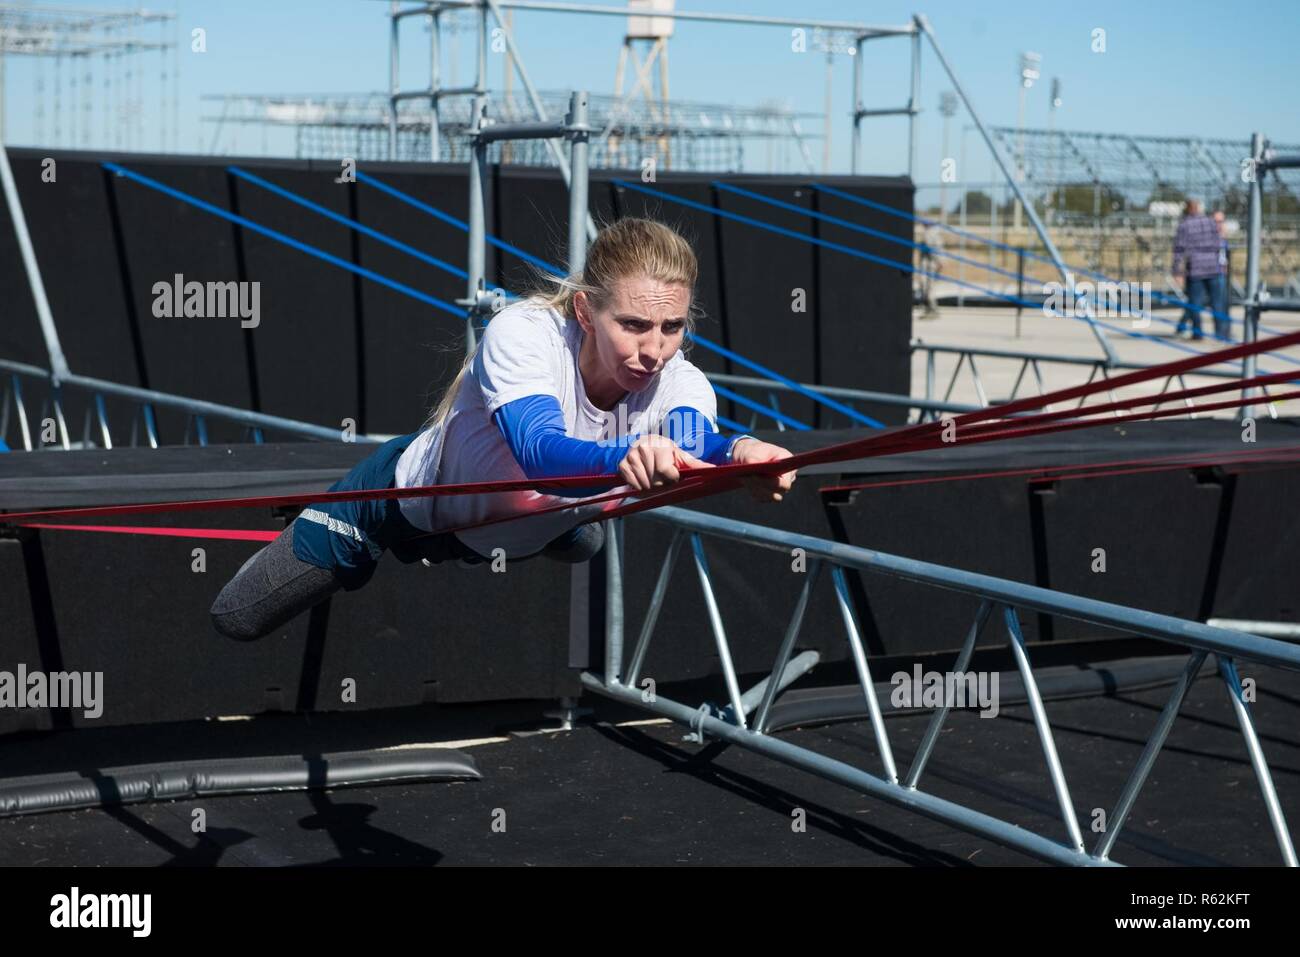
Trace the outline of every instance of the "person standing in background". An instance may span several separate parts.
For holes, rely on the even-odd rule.
[[[1190,339],[1202,340],[1200,312],[1204,309],[1215,310],[1223,277],[1220,264],[1221,237],[1218,226],[1209,216],[1204,215],[1199,200],[1187,199],[1185,213],[1176,231],[1172,262],[1172,272],[1175,277],[1183,279],[1187,304],[1175,334],[1183,335],[1185,326],[1190,328]]]
[[[922,298],[924,306],[922,319],[937,318],[938,312],[935,284],[936,279],[942,272],[942,264],[938,257],[942,254],[943,248],[941,232],[937,224],[930,222],[924,230],[919,251],[919,263]]]
[[[1222,340],[1232,340],[1230,313],[1230,249],[1225,211],[1221,210],[1214,210],[1213,217],[1220,234],[1220,253],[1219,257],[1221,276],[1219,287],[1219,298],[1214,305],[1215,313],[1215,326],[1216,336]]]

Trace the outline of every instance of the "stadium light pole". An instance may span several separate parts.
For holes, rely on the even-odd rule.
[[[956,95],[953,91],[947,90],[940,94],[939,111],[943,117],[942,138],[942,160],[945,165],[949,158],[949,131],[951,118],[957,113],[958,103]],[[940,200],[940,221],[945,224],[947,219],[946,194],[946,167],[941,165]]]
[[[1018,133],[1017,162],[1015,174],[1018,182],[1023,183],[1025,176],[1025,153],[1024,130],[1027,91],[1040,76],[1041,55],[1033,52],[1023,52],[1020,57],[1018,78],[1019,86],[1018,115],[1017,127]],[[1021,227],[1021,205],[1017,199],[1014,206],[1014,220],[1013,227],[1017,232]]]
[[[1054,191],[1054,176],[1058,167],[1058,152],[1059,148],[1055,137],[1056,115],[1058,108],[1062,105],[1060,79],[1054,77],[1051,82],[1051,88],[1049,118],[1049,139],[1050,147],[1049,160],[1050,166],[1047,177],[1048,189]],[[1047,206],[1047,224],[1052,224],[1056,197],[1050,194]]]

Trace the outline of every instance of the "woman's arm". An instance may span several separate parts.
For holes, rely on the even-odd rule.
[[[539,487],[538,491],[564,497],[588,497],[625,483],[644,489],[677,480],[677,468],[762,461],[789,457],[789,451],[746,435],[725,436],[713,431],[707,415],[685,405],[672,410],[663,423],[667,436],[651,435],[634,437],[615,446],[568,437],[562,409],[554,396],[537,394],[514,400],[500,407],[493,418],[525,475],[533,479],[619,473],[622,481],[577,489]],[[793,483],[793,473],[780,476],[753,476],[745,480],[754,496],[765,501],[778,501]]]
[[[668,435],[630,436],[616,445],[571,438],[566,432],[562,408],[555,396],[540,394],[517,399],[500,406],[493,418],[525,475],[534,479],[619,473],[622,481],[577,489],[539,488],[544,493],[567,497],[588,497],[625,483],[645,489],[678,479],[678,468],[730,463],[730,452],[742,436],[729,437],[713,432],[708,416],[687,406],[676,409],[666,419]]]
[[[666,435],[680,447],[704,461],[714,465],[731,464],[733,447],[742,438],[753,438],[745,435],[727,436],[715,431],[708,417],[697,409],[687,406],[680,406],[672,410],[665,416],[662,428]]]
[[[627,450],[617,446],[576,439],[567,435],[562,408],[554,396],[538,394],[516,399],[501,406],[493,417],[517,461],[527,477],[534,479],[615,473]],[[538,489],[544,493],[568,497],[584,497],[597,494],[623,483],[615,482],[590,488]]]

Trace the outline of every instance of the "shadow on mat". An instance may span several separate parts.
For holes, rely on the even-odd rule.
[[[658,740],[635,728],[622,728],[606,724],[598,724],[591,727],[607,739],[660,763],[670,773],[684,773],[787,818],[794,807],[806,810],[808,827],[850,843],[867,852],[913,866],[930,867],[971,867],[976,866],[954,855],[928,848],[881,828],[867,824],[839,811],[810,802],[792,793],[749,776],[720,766],[713,762],[714,750],[709,747],[696,754]]]
[[[298,824],[304,831],[324,831],[339,852],[335,859],[308,863],[301,866],[412,865],[430,866],[440,863],[444,856],[441,852],[372,825],[368,820],[378,809],[376,805],[359,803],[336,803],[330,794],[322,789],[326,768],[321,755],[304,755],[309,768],[310,789],[306,793],[316,813],[300,819]]]

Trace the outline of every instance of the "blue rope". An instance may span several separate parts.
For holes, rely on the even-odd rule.
[[[811,427],[801,422],[726,388],[722,386],[714,384],[713,389],[718,394],[748,408],[762,412],[785,424],[802,431],[810,431]]]
[[[738,193],[762,202],[825,221],[850,229],[888,240],[904,246],[926,250],[941,256],[1014,279],[1021,278],[1018,274],[956,254],[935,249],[926,244],[913,242],[836,217],[825,214],[756,193],[716,181],[714,185],[726,190]],[[1152,314],[1150,318],[1173,326],[1175,321]],[[1219,341],[1230,343],[1235,342],[1230,338],[1211,333],[1211,337]],[[1299,365],[1300,361],[1284,355],[1279,355],[1280,360]],[[1146,336],[1152,341],[1171,346],[1169,341],[1152,336]],[[1090,320],[1111,330],[1116,327],[1102,323],[1094,317]],[[922,221],[917,217],[895,210],[898,215]],[[826,192],[852,197],[838,190],[827,189]],[[1152,293],[1153,298],[1167,299],[1162,294]],[[864,199],[864,203],[870,203],[873,207],[881,205]],[[1004,248],[1013,249],[1000,243],[993,244]],[[1218,316],[1213,310],[1202,310]],[[1055,264],[1049,259],[1043,259],[1044,262]],[[1106,277],[1099,273],[1091,273],[1093,275]],[[961,282],[950,278],[950,282]],[[924,275],[932,275],[926,271]],[[1085,270],[1084,274],[1090,273]]]
[[[144,176],[112,162],[103,162],[103,167],[123,177],[284,244],[317,258],[386,286],[458,317],[463,317],[465,311],[453,305],[310,245]]]
[[[844,219],[762,195],[758,193],[715,180],[711,185],[723,190],[747,197],[780,208],[785,209],[893,243],[913,249],[930,250],[938,255],[997,273],[1012,279],[1019,279],[1019,274],[946,251],[934,249],[925,244],[912,241]]]
[[[462,231],[468,232],[468,223],[358,170],[357,174],[358,181],[371,186]],[[542,269],[562,276],[566,275],[566,271],[522,249],[489,234],[486,238],[488,244],[508,252]]]
[[[288,190],[234,166],[229,166],[228,171],[238,177],[301,206],[337,222],[462,279],[469,278],[466,271],[352,219],[337,213]]]
[[[372,280],[404,294],[450,313],[460,318],[464,318],[464,310],[378,273],[360,266],[289,236],[171,187],[112,162],[104,162],[102,166],[120,176],[296,249],[321,260]],[[781,418],[780,413],[760,406],[755,407],[774,419]],[[273,192],[283,193],[288,198],[296,200],[293,194],[267,183]],[[736,355],[735,359],[757,369],[763,368]],[[310,208],[316,205],[304,200],[302,204]],[[707,347],[712,345],[705,340],[700,342]],[[783,379],[775,373],[770,373],[773,378]],[[322,213],[329,214],[329,210],[317,209]],[[870,422],[875,422],[866,417],[858,416]],[[377,233],[375,238],[387,238]],[[801,392],[807,392],[793,383]],[[877,422],[875,427],[883,427]],[[801,423],[794,423],[805,428]]]

